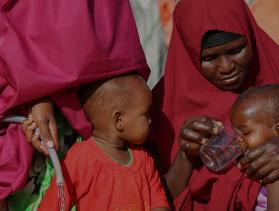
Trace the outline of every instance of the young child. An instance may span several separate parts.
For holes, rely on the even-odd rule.
[[[234,104],[231,110],[231,121],[233,126],[240,135],[248,149],[251,149],[265,143],[271,139],[279,136],[279,85],[266,85],[262,86],[248,89],[247,91],[240,95]],[[267,185],[262,187],[258,196],[255,208],[256,211],[267,210],[279,210],[279,181],[272,184]]]
[[[167,199],[151,157],[138,145],[142,144],[148,136],[151,120],[149,114],[152,101],[152,95],[150,90],[143,79],[136,75],[125,75],[85,86],[80,91],[80,99],[88,119],[92,125],[92,137],[88,140],[75,144],[68,152],[62,163],[65,185],[64,189],[65,195],[65,210],[69,210],[73,204],[78,210],[98,210],[106,211],[115,210],[162,211],[169,210]],[[54,178],[38,210],[59,210],[58,205],[57,190]]]

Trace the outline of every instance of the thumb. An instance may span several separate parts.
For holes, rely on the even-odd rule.
[[[41,136],[42,142],[43,142],[45,146],[49,146],[50,147],[54,146],[54,141],[52,136],[51,133],[49,126],[48,121],[43,121],[41,125],[40,123],[38,126],[41,132]]]
[[[59,149],[59,139],[58,130],[57,126],[56,121],[55,119],[50,119],[49,124],[49,128],[51,135],[51,136],[53,139],[56,151],[60,150]]]

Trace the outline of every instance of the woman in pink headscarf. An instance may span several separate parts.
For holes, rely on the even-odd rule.
[[[174,12],[174,27],[170,43],[164,79],[158,89],[154,91],[155,97],[163,94],[163,100],[159,103],[162,108],[162,113],[157,113],[153,122],[155,135],[154,140],[162,162],[166,170],[173,163],[166,176],[166,181],[173,198],[179,195],[174,202],[177,210],[216,210],[220,211],[235,210],[253,210],[255,205],[260,187],[259,183],[250,179],[260,180],[264,183],[270,183],[279,178],[279,166],[277,162],[279,155],[279,140],[273,141],[250,152],[239,163],[243,165],[250,164],[246,172],[249,178],[237,168],[233,167],[222,175],[210,171],[199,162],[199,150],[201,145],[207,142],[210,137],[218,132],[221,125],[229,122],[229,110],[238,94],[250,87],[265,84],[279,82],[279,47],[272,40],[256,23],[244,1],[240,0],[181,0],[177,5]]]
[[[0,0],[0,88],[1,92],[0,99],[0,115],[1,119],[10,114],[27,114],[24,104],[29,104],[33,118],[40,128],[43,136],[57,142],[57,129],[53,113],[52,101],[59,107],[72,126],[80,135],[87,137],[90,133],[91,129],[85,118],[76,94],[77,87],[82,84],[117,75],[135,71],[144,77],[148,78],[149,70],[139,40],[129,1],[92,0],[88,1],[72,0],[63,1],[27,0]],[[14,124],[6,125],[1,124],[0,149],[0,201],[25,185],[32,156],[32,147],[24,140],[24,136],[19,126]],[[45,150],[37,139],[31,143],[40,149]]]

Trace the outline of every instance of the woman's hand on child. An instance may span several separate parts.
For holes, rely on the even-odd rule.
[[[29,140],[36,149],[42,152],[46,155],[48,155],[48,152],[45,146],[41,143],[40,138],[42,137],[45,142],[49,141],[53,141],[55,147],[57,151],[59,147],[58,134],[58,130],[54,114],[52,101],[48,98],[42,98],[32,103],[30,110],[30,114],[28,120],[25,121],[26,127],[23,123],[23,128],[25,127],[25,133],[27,140]],[[35,126],[39,128],[40,134],[36,133],[35,129],[33,129]]]
[[[221,127],[223,126],[222,123],[212,118],[205,116],[196,116],[187,120],[183,125],[180,131],[180,146],[182,150],[186,152],[186,154],[192,156],[196,157],[199,156],[199,153],[201,145],[207,143],[208,139],[209,138],[213,135],[214,135],[218,134]]]
[[[254,149],[249,151],[240,161],[238,166],[241,167],[248,167],[244,169],[247,176],[255,180],[262,182],[263,184],[267,184],[272,183],[279,179],[279,137],[276,137],[271,139],[266,143]]]

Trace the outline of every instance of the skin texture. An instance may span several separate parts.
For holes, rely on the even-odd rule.
[[[83,105],[87,117],[94,127],[94,133],[96,136],[106,140],[110,140],[116,145],[123,146],[124,143],[136,144],[142,144],[146,139],[150,131],[151,119],[149,113],[152,102],[152,95],[150,90],[142,79],[137,76],[132,75],[130,76],[122,77],[118,79],[113,79],[103,83],[95,92],[90,95]],[[105,105],[109,105],[104,108]]]
[[[244,37],[229,42],[223,45],[205,49],[202,49],[200,61],[201,73],[205,78],[218,88],[225,91],[237,91],[241,90],[242,86],[246,79],[251,61],[251,57],[246,38]],[[214,135],[218,134],[223,125],[216,119],[205,116],[194,116],[185,121],[180,130],[180,149],[171,167],[165,177],[169,192],[174,199],[187,185],[195,163],[199,161],[199,154],[201,145],[207,143],[208,139]]]
[[[249,67],[251,63],[251,58],[247,43],[246,38],[241,38],[216,47],[201,50],[201,74],[210,82],[218,88],[225,91],[232,91],[237,93],[242,91],[243,87],[242,87],[249,72]],[[171,168],[167,175],[174,175],[173,172],[178,171],[181,173],[181,166],[187,166],[188,171],[184,171],[184,176],[175,176],[178,178],[185,178],[180,180],[172,178],[169,178],[167,182],[170,188],[170,192],[173,193],[174,198],[180,190],[184,188],[179,187],[179,183],[186,186],[191,175],[193,167],[198,160],[199,162],[199,152],[201,145],[206,143],[211,136],[219,133],[222,123],[212,117],[202,116],[193,116],[185,121],[180,130],[180,147],[183,152],[185,152],[185,156],[177,156],[180,160],[176,159],[175,163],[181,163],[180,167]],[[279,177],[279,138],[270,136],[267,133],[266,137],[270,140],[265,144],[251,149],[240,161],[239,166],[245,166],[247,176],[258,181],[265,183],[274,183]]]
[[[241,90],[246,78],[251,62],[251,58],[250,51],[247,44],[247,40],[244,36],[240,38],[229,42],[222,45],[204,49],[201,50],[200,65],[201,69],[200,72],[206,79],[218,88],[225,91],[230,91],[237,92]],[[195,116],[186,120],[182,126],[180,132],[180,143],[181,147],[186,153],[189,156],[199,157],[199,152],[201,144],[205,144],[210,137],[217,134],[222,126],[222,123],[213,118],[205,116]]]
[[[234,40],[223,45],[217,46],[210,48],[202,49],[201,56],[201,72],[204,77],[213,84],[220,89],[226,91],[235,91],[240,90],[247,76],[250,64],[250,51],[247,44],[247,39],[244,37],[238,39]]]
[[[272,138],[278,138],[279,132],[278,127],[279,123],[273,120],[274,106],[265,98],[258,93],[258,97],[247,99],[242,100],[240,103],[236,103],[233,107],[231,111],[231,121],[233,126],[242,138],[248,148],[249,149],[253,149],[259,146],[267,146],[263,144],[267,144]],[[267,204],[268,210],[277,210],[279,205],[278,197],[279,191],[279,180],[267,185],[268,191],[268,202]],[[268,163],[263,164],[260,168],[259,172],[264,171],[269,167]],[[261,178],[255,174],[253,178],[256,179]],[[271,97],[268,99],[272,99]]]
[[[113,79],[101,85],[89,98],[83,106],[86,114],[89,118],[90,122],[95,122],[100,125],[95,125],[93,132],[93,137],[97,137],[97,144],[103,149],[105,153],[122,163],[126,163],[129,162],[130,158],[127,148],[127,144],[142,144],[146,139],[150,131],[151,119],[149,114],[152,102],[152,94],[150,90],[142,79],[136,76],[128,76],[122,79],[123,83]],[[108,104],[109,102],[112,106],[108,107],[106,113],[103,113],[102,117],[96,121],[94,113],[98,114],[103,109],[103,104],[97,103],[100,96],[102,96],[103,103]],[[167,211],[167,208],[155,208],[151,211]],[[103,141],[98,142],[98,137]],[[120,97],[115,94],[118,92]]]
[[[248,149],[253,149],[256,147],[266,143],[272,138],[277,136],[276,131],[273,130],[272,117],[272,113],[264,109],[267,105],[264,105],[262,101],[257,101],[257,98],[252,100],[245,100],[232,109],[231,114],[231,121],[234,128],[239,133],[246,143]]]
[[[130,160],[130,155],[127,149],[127,144],[142,144],[146,139],[150,131],[151,119],[149,114],[152,102],[152,94],[145,81],[141,78],[135,75],[129,75],[105,81],[96,87],[94,86],[89,86],[83,89],[80,95],[84,110],[88,119],[93,126],[93,136],[96,143],[106,154],[121,163],[128,163]],[[30,137],[35,136],[33,128],[36,128],[36,124],[33,121],[26,130]],[[156,208],[151,211],[167,211],[167,208]]]
[[[54,141],[54,144],[57,151],[59,147],[58,133],[58,129],[55,118],[54,114],[53,105],[52,101],[48,98],[42,98],[40,99],[35,101],[30,105],[30,109],[29,113],[28,118],[22,125],[23,130],[25,134],[25,136],[28,141],[34,148],[40,152],[48,156],[48,152],[46,148],[41,142],[40,137],[42,136],[45,141]],[[40,129],[40,133],[34,131],[37,127]]]

